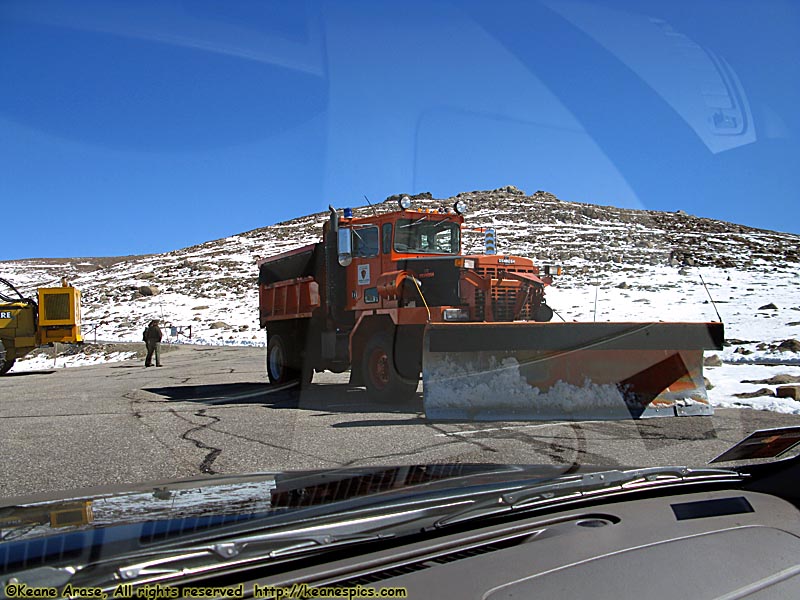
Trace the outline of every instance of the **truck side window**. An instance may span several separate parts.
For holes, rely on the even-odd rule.
[[[353,228],[353,255],[357,257],[373,257],[378,255],[379,247],[378,228],[374,225],[373,227],[357,228]]]
[[[382,227],[382,251],[384,255],[390,254],[391,250],[392,228],[392,223],[385,223]]]

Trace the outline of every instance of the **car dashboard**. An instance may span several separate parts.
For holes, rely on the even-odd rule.
[[[773,495],[732,489],[635,499],[560,512],[458,532],[366,554],[340,558],[245,582],[244,590],[300,590],[302,584],[315,587],[383,590],[384,597],[513,599],[524,598],[727,598],[799,598],[800,590],[800,514],[794,505]]]

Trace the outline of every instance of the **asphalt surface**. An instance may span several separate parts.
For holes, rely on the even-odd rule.
[[[754,430],[800,423],[800,416],[741,409],[718,409],[713,417],[686,417],[614,422],[609,421],[476,423],[472,422],[430,422],[423,417],[421,396],[412,406],[370,405],[363,390],[346,386],[347,374],[316,374],[310,388],[275,390],[266,384],[263,348],[181,346],[163,353],[164,368],[144,368],[140,360],[76,368],[11,374],[0,378],[0,498],[88,487],[154,482],[203,475],[357,466],[445,463],[589,464],[600,465],[702,465]]]

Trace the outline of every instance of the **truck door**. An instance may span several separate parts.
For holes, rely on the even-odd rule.
[[[377,292],[377,278],[381,273],[380,240],[379,228],[375,225],[366,226],[353,228],[353,260],[349,267],[348,286],[348,308],[361,310],[380,307],[380,299]]]

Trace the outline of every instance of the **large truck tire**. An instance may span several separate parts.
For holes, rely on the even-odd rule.
[[[369,398],[374,402],[409,402],[415,398],[418,385],[418,379],[410,379],[402,376],[397,369],[394,354],[393,341],[391,335],[384,330],[373,335],[365,345],[362,360],[362,374]]]
[[[288,336],[284,336],[280,334],[273,334],[268,336],[268,341],[266,357],[266,368],[269,381],[274,385],[280,385],[299,380],[301,376],[300,370],[295,363],[294,358],[295,354]]]
[[[1,338],[0,341],[0,376],[5,374],[11,369],[15,362],[15,358],[9,357],[5,344]]]

